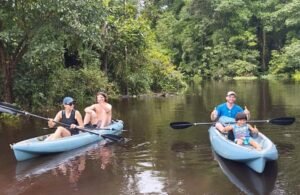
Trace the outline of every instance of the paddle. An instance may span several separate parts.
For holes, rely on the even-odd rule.
[[[276,118],[268,120],[250,120],[246,122],[251,123],[269,123],[279,125],[289,125],[293,123],[294,123],[295,119],[294,117],[279,117],[281,118]],[[203,125],[211,125],[217,123],[215,122],[208,122],[200,123],[182,122],[173,122],[169,125],[174,129],[184,129],[192,126]],[[234,122],[230,122],[227,124],[236,123]]]
[[[0,112],[2,112],[12,114],[18,114],[27,115],[41,119],[49,121],[49,118],[47,118],[37,115],[24,111],[18,110],[15,106],[8,103],[2,102],[0,102]],[[114,141],[121,142],[119,141],[123,140],[123,137],[117,135],[109,134],[100,134],[92,131],[85,128],[75,128],[77,129],[84,132],[88,132],[102,137],[106,139],[106,138],[111,140]],[[57,124],[67,127],[70,127],[70,125],[66,124],[61,122],[53,121],[54,122]],[[102,128],[99,130],[110,130],[112,129],[108,129]]]
[[[6,113],[14,115],[16,115],[16,112],[11,111],[10,109],[6,109],[6,107],[9,108],[15,109],[17,108],[13,105],[5,102],[0,102],[0,105],[4,107],[0,107],[0,112],[2,113]]]

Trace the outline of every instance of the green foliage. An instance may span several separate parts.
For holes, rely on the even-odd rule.
[[[264,2],[247,0],[232,1],[228,0],[217,1],[203,0],[160,0],[139,2],[135,0],[121,1],[102,0],[54,1],[38,1],[4,1],[0,9],[0,51],[5,58],[1,63],[9,61],[13,71],[13,88],[17,102],[31,106],[40,106],[47,104],[60,103],[63,96],[67,95],[74,96],[80,104],[85,102],[86,98],[93,97],[98,90],[105,90],[112,94],[116,93],[131,94],[147,93],[150,89],[156,92],[175,91],[185,87],[185,79],[197,79],[207,78],[222,79],[228,77],[255,76],[269,67],[269,72],[274,75],[292,75],[299,70],[300,38],[299,34],[300,21],[298,15],[299,5],[298,1],[290,1],[268,0]],[[3,80],[7,79],[5,74],[0,74]],[[67,54],[72,56],[68,63]]]
[[[250,63],[246,61],[239,60],[235,60],[234,62],[228,65],[229,71],[229,75],[227,75],[231,77],[240,76],[253,76],[257,74],[257,65]]]
[[[151,89],[156,92],[166,92],[170,91],[175,92],[180,90],[181,89],[186,87],[186,84],[183,79],[184,79],[182,74],[179,71],[175,70],[175,68],[173,64],[171,64],[170,59],[168,56],[159,51],[155,47],[148,51],[149,62],[149,66],[153,68],[152,69],[151,75],[152,81]]]
[[[30,107],[34,107],[38,108],[43,107],[46,105],[50,106],[56,104],[61,104],[61,101],[64,96],[71,96],[75,98],[79,104],[83,105],[86,101],[94,99],[96,92],[100,91],[106,91],[111,97],[117,93],[117,90],[113,83],[109,82],[107,78],[104,74],[99,68],[95,67],[84,68],[78,70],[70,68],[66,69],[62,67],[50,70],[48,70],[44,67],[46,69],[31,69],[31,71],[27,77],[21,76],[16,80],[17,102]]]
[[[293,79],[297,81],[300,81],[300,71],[296,71],[295,74],[292,75]]]
[[[19,120],[19,116],[6,113],[0,113],[0,119],[2,119],[7,123],[12,123],[12,124]]]
[[[129,94],[137,94],[146,93],[149,91],[151,82],[151,78],[149,72],[144,70],[140,71],[142,72],[134,72],[129,75],[128,75],[127,79],[128,83],[128,90]]]
[[[94,100],[95,94],[99,91],[105,91],[111,96],[116,93],[116,89],[112,83],[109,83],[107,78],[102,71],[101,71],[96,67],[89,67],[89,69],[85,68],[77,70],[69,68],[70,69],[57,69],[51,76],[49,81],[50,85],[48,89],[50,91],[47,95],[47,100],[48,98],[47,104],[54,105],[52,104],[58,103],[60,104],[63,97],[68,96],[74,97],[78,103],[82,105],[86,102],[90,100]]]
[[[286,75],[290,76],[300,69],[300,40],[293,40],[293,42],[285,47],[280,51],[273,51],[272,54],[272,59],[270,62],[270,73],[274,75]]]

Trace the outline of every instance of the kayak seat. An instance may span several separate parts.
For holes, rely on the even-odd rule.
[[[231,131],[224,133],[220,131],[219,131],[222,135],[231,141],[232,141],[234,142],[234,138],[235,140],[233,132]]]
[[[44,141],[48,136],[49,135],[43,135],[36,138],[38,139],[36,140],[40,141]]]
[[[229,131],[227,137],[229,140],[234,141],[235,137],[234,136],[233,131]]]

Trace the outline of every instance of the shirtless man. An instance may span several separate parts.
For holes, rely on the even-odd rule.
[[[102,92],[98,92],[96,95],[96,97],[97,103],[85,108],[84,110],[86,114],[85,113],[84,121],[84,125],[90,125],[95,128],[103,128],[111,123],[112,117],[112,105],[108,103],[107,104],[108,99],[107,94],[106,94]]]

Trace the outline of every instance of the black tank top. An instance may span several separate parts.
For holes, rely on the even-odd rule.
[[[71,113],[70,117],[68,119],[66,116],[65,110],[62,110],[62,118],[61,122],[69,125],[74,124],[78,125],[78,123],[76,119],[75,118],[75,114],[76,110],[72,110]],[[71,133],[72,135],[80,133],[77,131],[79,130],[74,129],[67,128]]]

